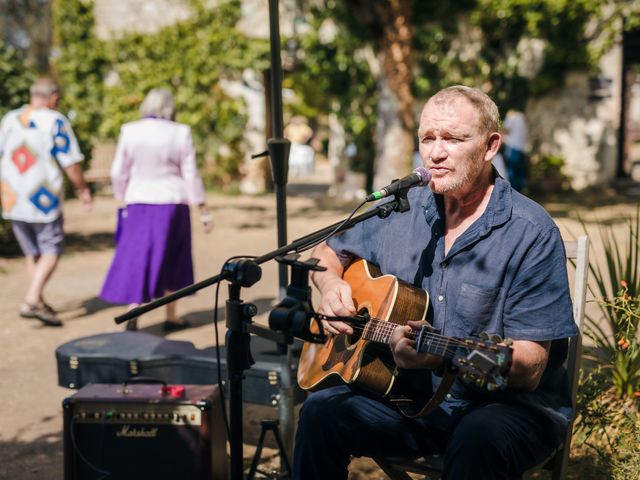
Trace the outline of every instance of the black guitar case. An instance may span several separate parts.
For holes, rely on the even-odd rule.
[[[218,383],[218,364],[214,347],[198,349],[191,342],[170,340],[144,332],[131,331],[106,333],[76,339],[60,346],[56,350],[58,373],[58,385],[75,390],[92,383],[114,384],[126,382],[137,376],[150,377],[169,384],[195,384],[202,385]],[[244,402],[262,405],[276,405],[280,386],[280,360],[275,343],[262,337],[251,336],[251,352],[256,363],[246,372],[243,387]],[[227,386],[226,351],[222,346],[220,350],[222,378]],[[291,349],[295,371],[302,342],[296,341]],[[294,390],[294,403],[301,403],[307,394],[295,385]]]

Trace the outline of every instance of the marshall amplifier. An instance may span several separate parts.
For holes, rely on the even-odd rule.
[[[205,385],[134,384],[92,384],[80,389],[77,393],[63,401],[64,425],[64,480],[139,480],[143,479],[166,480],[215,480],[228,478],[226,450],[226,436],[218,387]]]

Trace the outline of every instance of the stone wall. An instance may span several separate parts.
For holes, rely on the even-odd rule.
[[[617,150],[617,135],[620,111],[621,79],[621,49],[617,47],[604,56],[600,63],[601,75],[612,80],[608,98],[592,99],[593,92],[589,84],[589,75],[585,73],[575,73],[568,75],[563,87],[544,97],[530,101],[526,109],[526,115],[529,124],[531,151],[558,155],[565,159],[565,174],[570,178],[572,187],[578,191],[590,186],[605,184],[613,179],[616,172]]]
[[[166,26],[171,25],[178,21],[188,18],[191,12],[186,3],[178,0],[94,0],[94,12],[96,27],[96,34],[100,39],[105,40],[112,38],[116,38],[120,35],[133,32],[154,33]]]

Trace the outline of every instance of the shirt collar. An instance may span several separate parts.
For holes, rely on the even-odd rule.
[[[507,181],[500,177],[496,176],[493,190],[489,202],[485,211],[482,215],[479,220],[482,226],[483,234],[494,228],[507,222],[511,216],[512,210],[512,190],[510,185]],[[443,217],[443,202],[442,195],[433,194],[430,190],[422,206],[426,222],[432,226],[434,222]]]

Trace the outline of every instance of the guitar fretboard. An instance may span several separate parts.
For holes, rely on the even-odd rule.
[[[408,334],[408,337],[418,342],[416,345],[416,350],[421,353],[429,353],[441,357],[448,358],[452,358],[456,351],[459,343],[457,340],[451,339],[429,330],[424,329],[420,332],[413,331]],[[379,343],[388,344],[393,333],[399,325],[389,322],[375,319],[371,319],[364,326],[361,337],[366,340]]]

